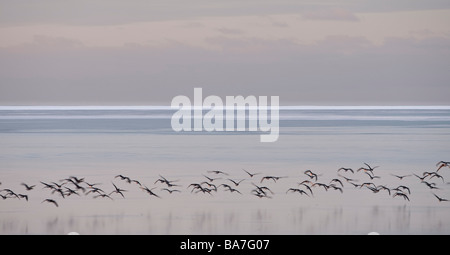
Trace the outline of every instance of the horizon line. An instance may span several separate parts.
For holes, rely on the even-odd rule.
[[[179,109],[164,105],[38,105],[40,106],[32,105],[18,105],[16,106],[0,105],[0,110],[174,110]],[[345,105],[338,105],[334,106],[330,105],[284,105],[277,107],[281,110],[450,110],[450,105],[398,105],[394,106],[390,105]],[[211,107],[203,107],[203,109],[211,109]],[[192,105],[192,109],[196,109],[196,107]],[[266,106],[270,109],[271,105]]]

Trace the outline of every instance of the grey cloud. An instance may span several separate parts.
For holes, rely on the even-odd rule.
[[[406,104],[448,104],[450,77],[448,70],[450,63],[449,53],[441,49],[450,45],[448,39],[430,40],[443,47],[433,48],[429,41],[406,38],[393,39],[380,46],[371,45],[362,37],[334,36],[312,45],[303,45],[287,40],[263,40],[255,38],[234,41],[224,37],[210,39],[225,46],[222,51],[210,51],[175,43],[163,49],[140,45],[112,48],[69,47],[64,50],[29,50],[30,45],[21,45],[25,49],[11,48],[0,48],[0,104],[133,104],[169,104],[175,95],[192,95],[194,87],[202,87],[205,95],[279,95],[281,104],[308,104],[343,105],[360,104],[364,105],[379,104],[399,105]],[[352,51],[344,47],[345,52],[334,46],[346,42],[356,49]],[[241,50],[252,47],[258,50],[252,51]]]
[[[334,7],[336,8],[332,8],[313,10],[307,11],[301,14],[302,18],[306,19],[315,20],[322,20],[343,21],[347,21],[354,22],[359,21],[359,18],[353,13],[348,10],[341,8],[340,8]]]
[[[238,29],[224,28],[218,28],[217,31],[223,34],[228,35],[239,35],[244,33],[244,31]]]
[[[347,0],[312,1],[308,0],[255,0],[233,1],[211,0],[194,0],[190,1],[180,0],[165,1],[161,0],[146,1],[98,0],[94,1],[86,0],[43,0],[39,1],[29,0],[0,0],[0,5],[2,9],[2,15],[0,15],[0,24],[4,26],[43,23],[50,23],[80,25],[115,25],[136,22],[163,20],[188,19],[197,17],[226,16],[258,15],[281,14],[285,13],[296,14],[308,11],[314,11],[321,8],[343,8],[354,13],[363,12],[379,12],[436,9],[450,9],[450,0],[398,0],[394,1],[388,0],[363,0],[359,1]]]

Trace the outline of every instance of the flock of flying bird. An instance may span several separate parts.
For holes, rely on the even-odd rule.
[[[229,174],[220,170],[207,171],[199,182],[190,183],[185,189],[177,180],[169,180],[161,175],[153,184],[160,184],[165,186],[149,188],[139,181],[120,174],[115,176],[108,191],[100,188],[101,183],[89,183],[83,178],[79,178],[74,176],[54,182],[46,182],[40,181],[40,186],[49,191],[53,198],[45,198],[41,203],[49,203],[59,207],[56,196],[63,199],[74,195],[78,196],[91,194],[94,199],[108,199],[113,200],[117,197],[125,198],[126,190],[118,187],[119,182],[135,185],[150,196],[160,198],[163,192],[170,194],[175,193],[180,193],[186,190],[194,194],[200,193],[212,195],[216,192],[221,191],[240,194],[243,192],[240,185],[244,182],[250,183],[252,188],[249,193],[259,198],[272,198],[275,194],[269,186],[281,179],[289,177],[287,176],[264,175],[260,173],[252,173],[246,170],[241,169],[248,175],[249,179],[235,179],[229,178]],[[350,185],[357,189],[366,189],[375,193],[384,192],[393,197],[400,197],[410,202],[411,189],[403,183],[395,187],[388,187],[384,185],[376,185],[374,180],[380,179],[375,170],[378,166],[373,167],[364,162],[364,166],[356,170],[349,168],[342,167],[337,170],[337,177],[332,179],[328,182],[319,182],[319,174],[309,170],[304,171],[300,182],[294,187],[288,187],[285,193],[296,193],[310,197],[314,196],[314,189],[333,190],[343,193],[345,185]],[[440,180],[445,183],[444,177],[438,172],[443,168],[450,168],[450,162],[441,161],[436,164],[437,170],[433,172],[424,172],[420,175],[413,173],[406,175],[390,174],[402,181],[406,178],[415,178],[428,188],[440,203],[450,201],[437,195],[432,191],[441,189],[433,180]],[[19,192],[0,187],[0,196],[3,200],[8,199],[23,199],[28,201],[30,192],[36,188],[38,184],[31,185],[24,183],[20,183],[24,188]],[[361,182],[353,178],[359,171],[367,181]]]

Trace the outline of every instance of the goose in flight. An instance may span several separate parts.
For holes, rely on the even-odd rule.
[[[378,178],[382,178],[379,176],[371,175],[370,172],[366,171],[365,174],[367,174],[370,178],[372,180]]]
[[[403,192],[403,190],[406,190],[408,191],[408,194],[411,194],[410,189],[407,187],[403,185],[398,186],[397,188],[391,189],[394,190]],[[401,188],[402,190],[400,190]]]
[[[343,189],[341,187],[337,187],[334,183],[332,184],[331,184],[327,187],[332,188],[335,190],[339,190],[342,194],[343,193]]]
[[[339,174],[337,175],[343,178],[348,182],[350,183],[353,182],[357,182],[358,180],[353,179],[345,177],[345,176]]]
[[[438,200],[440,202],[448,202],[449,200],[442,198],[433,193],[432,193]]]
[[[48,188],[52,190],[55,189],[55,186],[50,184],[45,183],[41,181],[40,183],[44,185],[43,189],[46,188]]]
[[[222,171],[216,170],[212,170],[214,171],[207,171],[208,173],[221,174],[225,175],[229,175],[229,174]]]
[[[250,177],[251,178],[253,178],[253,176],[261,174],[262,173],[251,173],[244,169],[242,169],[243,171],[247,173]]]
[[[328,191],[328,188],[330,188],[330,186],[323,183],[319,183],[317,182],[313,184],[312,187],[319,186],[320,187],[322,187],[326,190],[324,191]]]
[[[394,194],[393,197],[400,196],[404,198],[406,200],[410,201],[407,195],[401,192],[398,192]]]
[[[425,184],[431,189],[439,189],[438,186],[437,188],[435,183],[431,183],[424,181],[421,182]]]
[[[252,183],[256,188],[256,190],[264,194],[265,196],[266,194],[265,190],[266,191],[268,191],[272,194],[274,194],[272,190],[271,191],[268,187],[262,186],[258,186],[253,183]]]
[[[310,170],[307,170],[303,173],[312,179],[316,179],[314,180],[317,181],[318,175],[314,173]]]
[[[59,207],[57,202],[55,200],[51,199],[46,199],[44,200],[40,203],[44,203],[45,202],[54,204],[56,207]]]
[[[375,188],[380,191],[381,190],[387,190],[388,194],[391,195],[390,189],[384,186],[384,185],[380,185]]]
[[[312,196],[314,196],[313,193],[312,189],[307,185],[303,183],[300,183],[299,186],[302,185],[306,187],[310,192]]]
[[[100,195],[93,196],[93,198],[97,198],[100,197],[104,198],[108,198],[112,200],[114,199],[109,196],[110,195],[104,194],[98,194]]]
[[[162,188],[164,189],[160,189],[168,192],[171,194],[174,192],[180,192],[181,194],[181,191],[179,190],[175,190],[177,189],[171,190],[166,188]]]
[[[427,176],[425,176],[421,177],[415,174],[412,174],[415,176],[423,182],[424,180]]]
[[[443,176],[442,176],[438,174],[436,173],[438,172],[434,172],[430,174],[431,178],[430,176],[430,180],[435,177],[442,179],[443,183],[445,183]]]
[[[31,185],[33,186],[28,185],[25,183],[21,183],[21,185],[23,185],[26,189],[28,191],[33,190],[36,185]]]
[[[232,188],[230,188],[226,191],[230,191],[231,193],[236,192],[240,194],[242,194],[239,190]]]
[[[105,193],[102,189],[94,187],[95,188],[92,188],[87,192],[86,193],[87,196],[89,193],[94,193],[103,194]],[[71,192],[73,192],[72,190]]]
[[[235,186],[239,186],[240,183],[246,179],[239,180],[241,181],[236,181],[232,179],[227,179],[230,181],[233,183],[234,183]]]
[[[270,176],[266,176],[262,177],[262,178],[260,182],[261,183],[265,180],[269,180],[271,179],[275,182],[281,178],[286,178],[286,177]]]
[[[217,186],[211,183],[209,183],[205,181],[199,184],[202,184],[200,185],[204,184],[208,185],[213,190],[217,192]]]
[[[378,166],[372,167],[366,163],[363,163],[368,167],[366,168],[367,167],[362,167],[357,170],[357,172],[361,171],[361,170],[365,172],[371,172],[373,175],[373,171],[374,169],[380,167]]]
[[[67,187],[64,188],[68,191],[66,191],[66,196],[69,196],[74,194],[79,196],[81,195],[77,192]]]
[[[261,191],[257,189],[253,189],[251,192],[251,194],[252,194],[260,198],[273,198],[269,196],[264,192],[261,192]]]
[[[27,202],[28,200],[28,195],[20,194],[18,194],[19,198],[25,198],[26,200]]]
[[[125,198],[122,192],[126,192],[126,190],[121,189],[117,187],[113,182],[112,184],[114,187],[116,189],[109,194],[110,196],[112,193],[116,193],[120,194],[123,198]]]
[[[143,187],[139,187],[142,189],[147,192],[150,196],[154,196],[160,198],[157,194],[155,194],[152,190],[156,188],[149,189],[149,188],[145,186]]]
[[[294,193],[297,192],[301,195],[304,194],[308,196],[309,196],[305,191],[300,189],[294,188],[289,188],[286,192],[286,194],[291,191],[292,192]]]
[[[437,163],[436,166],[439,166],[437,170],[436,171],[436,172],[440,170],[440,169],[444,167],[449,167],[450,169],[450,162],[441,161]]]
[[[341,182],[342,181],[336,178],[334,180],[333,178],[330,182],[330,184],[333,182],[339,183],[341,186],[342,187],[344,187],[343,183]]]
[[[346,168],[342,167],[338,169],[337,172],[341,171],[342,170],[345,172],[351,171],[350,172],[354,173],[354,170],[351,168]]]
[[[177,186],[181,186],[180,185],[174,184],[172,184],[172,182],[176,182],[179,180],[171,181],[167,180],[166,178],[160,175],[159,174],[160,178],[161,179],[157,179],[154,184],[159,183],[157,182],[164,183],[170,188],[171,187]]]
[[[396,177],[401,180],[404,178],[411,176],[411,174],[407,175],[399,175],[391,174],[392,176]]]
[[[8,192],[5,194],[11,197],[12,196],[13,196],[19,199],[21,198],[17,195],[19,194],[17,194],[10,189],[4,189],[0,191],[4,191]]]
[[[214,180],[223,179],[220,177],[216,178],[212,178],[205,175],[203,175],[204,177],[208,179],[209,182],[213,182]]]
[[[69,179],[71,179],[77,183],[79,184],[85,181],[83,180],[86,178],[78,178],[74,176],[70,176]]]

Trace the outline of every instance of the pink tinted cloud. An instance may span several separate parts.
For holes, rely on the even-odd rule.
[[[308,11],[302,14],[303,19],[314,20],[325,20],[344,21],[349,21],[354,22],[359,21],[359,18],[353,13],[348,10],[341,8],[333,8],[329,9],[321,9],[312,11]]]

